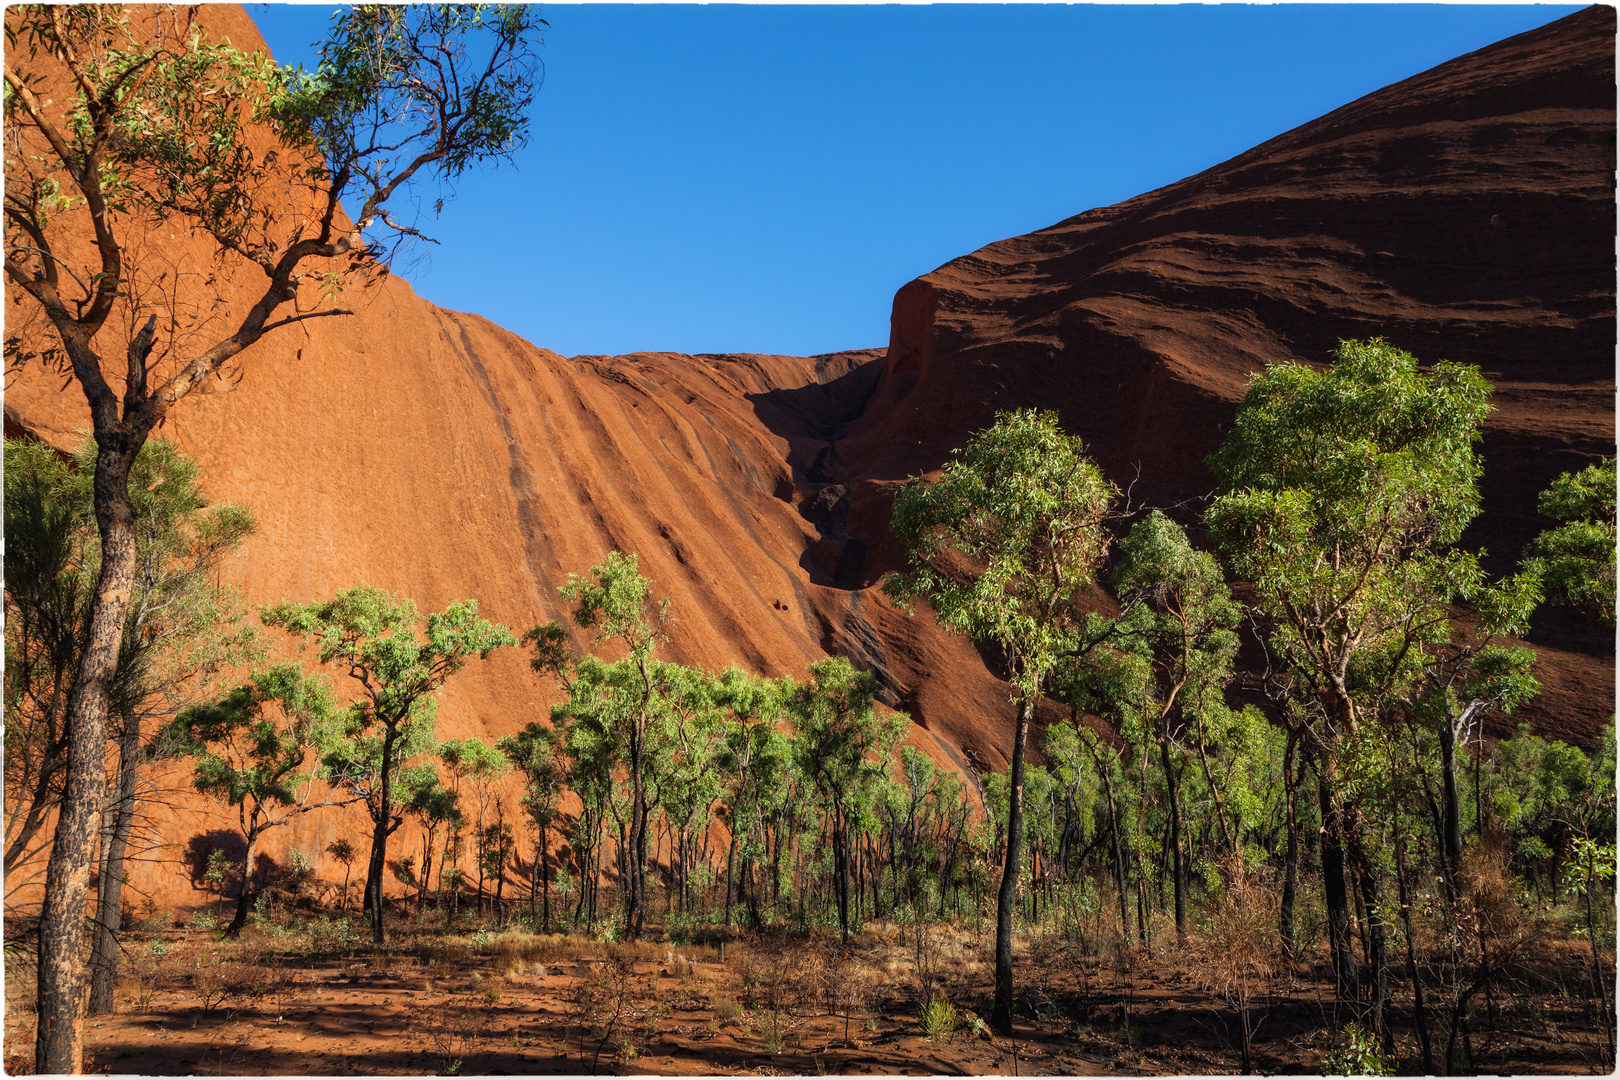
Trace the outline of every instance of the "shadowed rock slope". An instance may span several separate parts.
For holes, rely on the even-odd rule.
[[[638,552],[658,594],[673,598],[672,658],[794,676],[826,652],[844,652],[878,673],[891,703],[914,714],[913,740],[955,767],[1003,768],[1011,710],[993,662],[931,622],[893,610],[874,585],[899,559],[886,524],[895,484],[937,466],[1000,407],[1055,406],[1122,487],[1141,469],[1134,496],[1161,504],[1205,494],[1213,483],[1201,461],[1217,445],[1252,370],[1290,356],[1321,361],[1338,338],[1381,335],[1425,358],[1479,363],[1499,389],[1487,433],[1486,514],[1470,539],[1489,546],[1501,570],[1535,529],[1534,494],[1558,473],[1611,451],[1613,441],[1615,13],[1596,7],[1384,89],[1201,175],[955,260],[898,291],[889,347],[813,358],[655,354],[562,358],[473,315],[439,309],[390,277],[342,297],[357,314],[279,330],[245,354],[239,373],[179,406],[165,431],[201,464],[209,492],[252,507],[262,532],[228,574],[252,602],[316,598],[364,581],[414,597],[426,610],[476,595],[486,615],[517,628],[566,615],[555,587],[615,549]],[[1588,741],[1613,708],[1613,641],[1554,611],[1537,624],[1546,694],[1522,716],[1563,737]],[[442,734],[501,736],[545,715],[554,694],[512,649],[457,676],[443,696]],[[89,425],[81,394],[36,363],[7,370],[6,425],[63,446]],[[276,840],[313,853],[340,834],[336,816],[311,815]],[[182,237],[151,237],[173,257],[204,266],[208,253]],[[238,9],[208,9],[243,44],[257,37]],[[25,309],[8,285],[7,319],[17,326]],[[245,276],[223,285],[237,303],[253,285]]]
[[[1202,462],[1216,447],[1253,370],[1290,357],[1324,362],[1339,339],[1382,336],[1428,363],[1444,359],[1478,364],[1495,386],[1495,413],[1485,424],[1484,512],[1464,541],[1488,549],[1490,570],[1505,573],[1543,522],[1535,513],[1536,494],[1555,476],[1613,451],[1615,326],[1615,11],[1596,6],[1387,87],[1205,172],[1114,206],[1093,210],[1035,233],[994,243],[905,285],[895,297],[886,367],[869,408],[835,449],[839,468],[827,476],[849,490],[856,541],[865,545],[864,585],[899,561],[882,528],[897,479],[937,467],[965,433],[988,424],[997,408],[1055,407],[1122,488],[1135,480],[1134,498],[1163,506],[1208,495],[1215,481]],[[1583,743],[1613,712],[1613,639],[1553,609],[1539,616],[1531,641],[1543,650],[1544,696],[1518,717]]]

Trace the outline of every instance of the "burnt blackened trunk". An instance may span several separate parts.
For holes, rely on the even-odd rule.
[[[373,944],[382,944],[384,940],[383,923],[383,875],[386,857],[387,840],[392,830],[390,826],[392,765],[392,751],[397,738],[396,728],[390,725],[385,732],[381,755],[378,804],[370,807],[374,823],[373,841],[368,866],[365,890],[364,908],[371,926]]]
[[[116,805],[111,808],[112,822],[104,837],[102,867],[99,885],[96,924],[91,959],[91,988],[87,1010],[89,1015],[110,1015],[115,1009],[115,991],[122,917],[122,895],[125,878],[125,859],[133,825],[138,769],[142,756],[140,720],[127,712],[122,718],[123,728],[120,738],[119,769]]]
[[[1170,813],[1169,838],[1173,859],[1175,920],[1178,940],[1186,940],[1186,894],[1189,882],[1186,863],[1183,852],[1178,784],[1173,768],[1168,739],[1160,739],[1162,765],[1168,796]]]
[[[733,872],[738,845],[735,816],[733,819],[726,868],[726,893],[724,925],[728,932],[732,925],[733,884],[734,880]]]
[[[1279,931],[1286,956],[1292,959],[1296,954],[1295,910],[1299,855],[1299,831],[1296,810],[1296,779],[1294,769],[1294,755],[1298,741],[1291,733],[1285,754],[1284,769],[1286,824],[1286,845],[1282,891],[1279,919]]]
[[[94,502],[102,549],[100,573],[92,604],[88,633],[67,707],[67,778],[59,807],[39,923],[35,1071],[39,1073],[76,1073],[82,1071],[84,965],[81,955],[95,844],[106,797],[106,725],[110,689],[117,669],[136,562],[134,511],[126,489],[129,471],[146,433],[136,438],[121,430],[108,431],[98,422]]]
[[[1126,858],[1123,841],[1122,826],[1111,783],[1111,777],[1106,765],[1099,762],[1099,769],[1102,775],[1109,809],[1111,841],[1123,943],[1129,944],[1130,929]]]
[[[1408,891],[1404,839],[1401,834],[1398,814],[1394,817],[1395,829],[1395,853],[1399,902],[1405,933],[1407,957],[1410,970],[1414,1008],[1414,1020],[1423,1056],[1423,1069],[1426,1074],[1434,1073],[1434,1062],[1427,1022],[1427,1016],[1420,970],[1415,956],[1415,943],[1411,915],[1412,904]]]
[[[1031,706],[1027,697],[1021,697],[1018,708],[1009,782],[1009,808],[1004,869],[998,896],[995,989],[992,1025],[998,1033],[1007,1036],[1012,1034],[1013,1013],[1012,928],[1023,836],[1023,791],[1025,748]]]
[[[1341,1004],[1354,1005],[1358,995],[1358,967],[1353,948],[1348,885],[1345,867],[1343,840],[1345,824],[1341,807],[1336,800],[1326,778],[1319,778],[1318,792],[1323,821],[1320,849],[1325,903],[1327,912],[1331,954],[1336,978],[1336,1000]]]
[[[844,821],[839,802],[835,797],[833,801],[832,824],[832,834],[834,861],[834,892],[840,920],[841,940],[847,944],[849,933],[849,872]]]
[[[1379,883],[1365,850],[1365,837],[1357,836],[1355,846],[1358,885],[1365,913],[1368,938],[1368,965],[1367,977],[1376,1030],[1381,1040],[1382,1051],[1387,1057],[1394,1054],[1394,1042],[1389,1020],[1388,997],[1387,934],[1382,911]]]

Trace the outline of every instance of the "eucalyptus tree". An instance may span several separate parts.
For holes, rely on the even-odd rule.
[[[936,769],[932,760],[912,747],[901,747],[899,777],[884,786],[876,804],[887,821],[890,852],[890,864],[893,875],[893,907],[901,908],[902,889],[917,918],[922,914],[917,902],[920,873],[918,865],[920,850],[926,843],[926,805],[935,777]]]
[[[667,688],[660,676],[656,650],[662,639],[669,601],[649,602],[650,581],[640,573],[637,556],[613,551],[585,577],[574,573],[558,591],[575,606],[571,616],[579,627],[594,630],[596,645],[612,642],[627,653],[624,659],[610,663],[588,654],[574,665],[568,684],[569,700],[553,709],[553,720],[570,724],[569,745],[577,759],[590,759],[606,784],[604,809],[615,810],[611,779],[617,756],[622,755],[630,784],[619,852],[624,875],[625,931],[632,940],[639,936],[644,925],[647,846],[650,813],[647,771],[655,745],[667,732]],[[552,625],[532,628],[525,637],[537,645],[536,667],[556,670],[563,662],[562,628]]]
[[[1279,659],[1315,763],[1323,821],[1320,849],[1337,995],[1342,1004],[1356,1001],[1359,979],[1351,935],[1346,853],[1356,860],[1368,919],[1372,983],[1382,986],[1385,935],[1375,878],[1357,826],[1356,751],[1391,696],[1415,675],[1423,649],[1448,640],[1447,607],[1478,571],[1475,556],[1450,550],[1479,509],[1479,425],[1489,410],[1489,386],[1474,367],[1441,362],[1424,374],[1410,354],[1375,340],[1340,343],[1333,364],[1322,371],[1300,362],[1273,365],[1253,376],[1230,433],[1209,463],[1221,485],[1205,519],[1234,573],[1253,582],[1259,610],[1272,626],[1269,646]],[[1379,1030],[1389,1040],[1382,994],[1376,994]]]
[[[665,663],[659,665],[658,676],[668,718],[649,779],[657,789],[657,802],[669,832],[675,888],[665,896],[678,900],[683,915],[690,911],[693,868],[699,861],[700,840],[706,835],[713,808],[723,789],[723,778],[716,766],[724,732],[724,708],[718,695],[718,680],[698,669]]]
[[[1023,836],[1023,771],[1029,722],[1061,656],[1075,649],[1082,624],[1078,601],[1089,591],[1109,545],[1104,525],[1118,491],[1086,456],[1080,440],[1061,431],[1056,414],[1027,410],[999,414],[993,426],[977,434],[945,464],[937,481],[911,478],[895,500],[892,525],[907,555],[910,568],[885,578],[884,591],[902,603],[928,602],[943,625],[1002,653],[1017,712],[1012,742],[1006,856],[998,899],[994,1025],[1003,1035],[1012,1032],[1012,923]]]
[[[417,907],[419,911],[425,903],[431,882],[434,841],[442,829],[447,837],[459,831],[463,818],[458,792],[444,785],[437,769],[429,762],[417,767],[413,775],[406,777],[404,769],[400,777],[404,808],[416,819],[422,830],[423,841],[421,869],[417,881]],[[347,860],[341,859],[345,866],[344,896],[347,891],[349,862],[354,858],[351,846]],[[440,879],[442,884],[444,869],[441,864]]]
[[[1053,689],[1071,708],[1071,717],[1046,728],[1041,749],[1057,768],[1060,785],[1083,787],[1081,778],[1089,774],[1100,784],[1107,809],[1112,870],[1116,886],[1122,942],[1130,941],[1128,885],[1130,849],[1127,845],[1129,822],[1134,817],[1124,765],[1125,747],[1080,722],[1082,713],[1104,715],[1127,697],[1129,687],[1136,683],[1139,665],[1114,650],[1103,650],[1083,665],[1071,664],[1059,672]]]
[[[1466,635],[1448,633],[1414,647],[1419,669],[1394,698],[1394,705],[1436,735],[1440,753],[1440,815],[1436,824],[1444,879],[1449,893],[1455,896],[1462,851],[1458,750],[1474,731],[1482,737],[1484,717],[1493,712],[1507,714],[1539,693],[1539,683],[1531,673],[1537,656],[1532,649],[1497,641],[1502,635],[1521,635],[1528,631],[1530,614],[1543,598],[1536,569],[1487,586],[1475,563],[1458,585],[1457,596],[1472,603],[1477,619]],[[1436,618],[1437,627],[1449,632],[1449,622]],[[1484,759],[1483,748],[1476,752],[1476,762]]]
[[[771,808],[781,801],[791,751],[787,738],[777,729],[784,710],[784,694],[792,689],[792,682],[762,679],[732,667],[715,680],[715,699],[723,711],[723,729],[714,767],[721,786],[716,800],[730,835],[726,863],[724,921],[728,930],[732,923],[733,898],[743,892],[742,883],[752,880],[752,867],[766,855],[764,824]],[[759,921],[757,897],[749,890],[757,930]]]
[[[815,787],[825,805],[830,826],[834,893],[843,938],[847,941],[850,923],[850,868],[853,824],[864,806],[874,797],[878,784],[892,771],[892,756],[909,720],[901,713],[880,714],[875,703],[879,685],[871,673],[855,669],[846,657],[830,656],[811,665],[809,681],[788,688],[784,707],[794,729],[790,750],[798,769]]]
[[[541,892],[543,899],[542,925],[548,929],[551,924],[549,862],[549,838],[551,829],[559,817],[561,800],[569,779],[569,766],[562,729],[531,722],[517,735],[502,737],[495,746],[509,758],[526,780],[521,804],[537,834],[536,852],[531,869],[530,914],[535,916],[536,892]]]
[[[1616,541],[1616,458],[1610,457],[1578,471],[1561,475],[1541,494],[1538,504],[1540,513],[1561,523],[1539,534],[1526,550],[1526,567],[1543,579],[1549,596],[1576,608],[1591,621],[1613,629],[1615,622]]]
[[[312,803],[315,773],[299,774],[312,750],[322,743],[336,713],[331,688],[325,680],[306,676],[296,665],[282,664],[255,674],[249,683],[236,687],[216,701],[187,709],[168,727],[168,744],[176,755],[194,758],[192,782],[198,791],[236,809],[245,843],[236,913],[226,932],[234,936],[246,923],[255,855],[262,835],[304,813],[354,801],[328,798]]]
[[[505,627],[477,617],[477,601],[469,599],[427,615],[425,635],[418,630],[416,603],[368,585],[345,590],[329,601],[301,604],[285,601],[261,609],[262,622],[314,642],[318,662],[351,677],[362,691],[342,712],[337,725],[340,737],[322,755],[328,779],[363,798],[374,827],[364,897],[375,943],[383,942],[383,875],[388,837],[402,824],[404,801],[393,785],[395,766],[431,749],[437,691],[475,655],[484,660],[497,648],[518,643]]]
[[[87,639],[68,705],[70,781],[61,804],[42,918],[36,1065],[41,1072],[75,1071],[82,1060],[82,1031],[75,1023],[82,968],[78,947],[103,778],[102,745],[134,569],[135,515],[127,481],[137,454],[171,409],[276,328],[340,313],[327,299],[345,278],[369,272],[389,254],[388,237],[420,237],[415,223],[390,215],[429,176],[447,184],[476,164],[507,159],[528,140],[527,110],[538,82],[537,34],[544,25],[528,7],[355,7],[335,17],[315,73],[288,72],[262,53],[250,55],[209,37],[172,11],[141,12],[111,4],[15,8],[7,25],[5,170],[5,273],[47,324],[60,347],[6,349],[10,355],[43,354],[69,372],[86,396],[97,448],[93,503],[104,555],[90,604]],[[162,224],[207,238],[213,260],[194,269],[254,275],[245,306],[232,306],[223,287],[212,296],[188,296],[164,257],[146,258],[137,241]],[[343,198],[360,208],[352,222],[340,211]],[[104,358],[110,334],[124,356]]]
[[[1179,938],[1186,936],[1186,898],[1190,874],[1183,836],[1182,781],[1187,765],[1187,742],[1203,711],[1225,708],[1220,694],[1230,679],[1239,641],[1233,629],[1243,614],[1225,584],[1214,556],[1193,549],[1181,527],[1161,512],[1155,510],[1133,528],[1121,545],[1121,558],[1111,577],[1117,595],[1127,601],[1119,629],[1111,636],[1113,648],[1137,661],[1127,667],[1127,696],[1115,706],[1128,722],[1139,726],[1158,751],[1169,812],[1169,842],[1173,860],[1175,922]],[[1227,835],[1234,854],[1239,852],[1236,840]]]
[[[345,867],[345,877],[340,893],[340,909],[347,911],[347,891],[352,864],[356,853],[352,844],[348,839],[340,837],[336,840],[329,842],[324,850],[326,854]]]
[[[483,911],[486,861],[486,816],[498,797],[497,785],[513,765],[506,754],[474,736],[463,740],[446,740],[434,751],[456,778],[455,790],[459,792],[459,782],[464,779],[471,784],[474,796],[474,825],[475,863],[478,867],[478,908]]]
[[[237,504],[205,504],[195,465],[166,440],[153,440],[143,447],[132,469],[136,529],[135,572],[110,699],[118,750],[116,775],[100,798],[101,840],[88,1009],[92,1015],[113,1011],[126,858],[141,801],[139,779],[149,755],[146,726],[212,694],[220,670],[257,658],[257,643],[230,590],[218,586],[218,571],[255,531],[252,515]],[[5,878],[10,890],[31,879],[22,869],[41,849],[40,836],[58,807],[68,774],[68,702],[87,638],[93,588],[100,569],[100,544],[93,511],[94,444],[86,442],[66,456],[41,442],[5,441]]]

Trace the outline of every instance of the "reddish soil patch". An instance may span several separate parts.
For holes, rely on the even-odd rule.
[[[1209,987],[1202,942],[1088,956],[1051,939],[1019,940],[1020,1014],[1012,1040],[976,1031],[971,1015],[989,1015],[991,935],[935,928],[938,992],[959,1005],[959,1030],[929,1038],[922,1028],[919,985],[907,930],[886,926],[870,930],[844,951],[832,935],[733,942],[723,962],[714,946],[610,946],[575,938],[495,938],[493,947],[471,948],[474,938],[401,935],[380,962],[367,951],[314,955],[286,950],[285,941],[251,929],[235,944],[193,930],[144,935],[120,994],[118,1015],[88,1020],[87,1071],[151,1075],[619,1074],[683,1075],[928,1074],[1094,1075],[1236,1073],[1239,1069],[1236,1009]],[[1502,978],[1490,1018],[1475,1023],[1474,1066],[1479,1072],[1575,1074],[1606,1070],[1584,990],[1582,945],[1561,934]],[[1256,1072],[1315,1073],[1345,1020],[1333,1009],[1331,975],[1321,957],[1286,967],[1255,989],[1251,1008]],[[28,1071],[32,1019],[8,1008],[5,1061],[9,1073]],[[1402,1073],[1422,1068],[1397,971],[1394,1020]],[[546,960],[524,960],[517,942]]]

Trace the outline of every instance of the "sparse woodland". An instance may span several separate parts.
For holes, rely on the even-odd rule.
[[[447,176],[520,140],[527,24],[441,13],[416,26],[342,22],[320,79],[289,80],[199,39],[148,54],[115,48],[129,27],[104,15],[29,13],[21,35],[79,76],[86,111],[61,131],[8,65],[7,128],[51,149],[7,168],[7,276],[46,312],[94,409],[96,434],[72,460],[39,445],[6,440],[5,858],[8,871],[52,849],[44,911],[7,921],[7,1067],[17,1071],[314,1071],[292,1033],[267,1058],[243,1056],[232,1023],[358,1040],[345,1071],[742,1071],[773,1057],[789,1070],[1023,1071],[1437,1073],[1611,1070],[1615,1052],[1615,751],[1613,727],[1584,749],[1511,727],[1513,710],[1537,694],[1534,651],[1519,643],[1538,605],[1560,603],[1614,626],[1615,459],[1562,478],[1542,498],[1547,529],[1509,577],[1492,579],[1459,540],[1480,509],[1478,435],[1491,390],[1474,367],[1418,362],[1380,341],[1343,343],[1332,365],[1278,364],[1258,373],[1211,468],[1220,486],[1204,506],[1130,506],[1053,413],[1009,412],[896,497],[892,524],[908,559],[884,584],[892,601],[971,639],[1005,680],[1016,714],[1004,771],[968,776],[914,749],[874,675],[835,655],[790,676],[694,669],[666,658],[669,608],[632,553],[608,552],[561,588],[573,621],[514,631],[481,618],[475,598],[420,617],[414,602],[366,585],[248,612],[217,581],[220,564],[253,543],[250,509],[202,505],[194,465],[148,432],[188,388],[273,327],[271,312],[297,295],[298,263],[380,253],[362,234],[411,171],[379,171],[340,80],[368,86],[355,34],[377,33],[400,48],[395,75],[424,36],[493,33],[492,98],[467,104],[468,127],[425,134]],[[210,349],[155,348],[136,284],[67,301],[49,230],[86,215],[114,284],[124,277],[111,220],[186,214],[269,277],[263,308]],[[175,176],[207,166],[175,157],[163,124],[206,123],[228,143],[240,116],[188,98],[183,81],[216,78],[326,165],[296,172],[327,206],[315,233],[276,255],[246,172],[194,206]],[[158,776],[210,799],[247,854],[203,853],[215,901],[181,917],[124,899],[122,860]],[[435,695],[462,670],[502,648],[524,649],[534,669],[500,738],[439,739]],[[296,816],[362,807],[368,830],[265,869],[260,839]],[[134,305],[122,397],[104,381],[92,341],[117,304]],[[185,1060],[124,1037],[146,1016],[191,1016]],[[337,194],[356,182],[373,217],[350,235],[337,226]],[[83,1002],[120,1033],[85,1061]],[[124,112],[124,84],[198,112]],[[324,1001],[343,999],[359,1019],[338,1030]],[[313,869],[324,853],[344,870],[324,884]],[[100,895],[70,898],[96,871]]]

